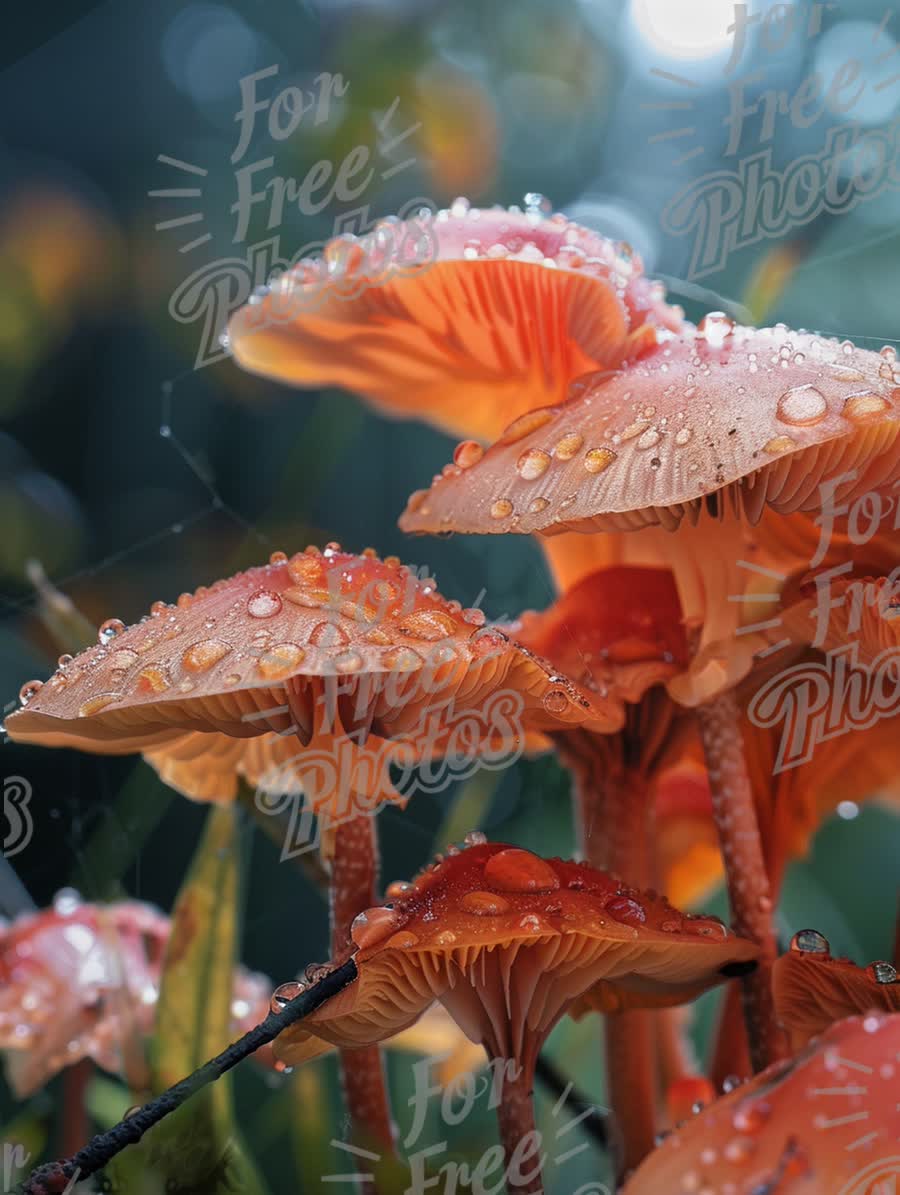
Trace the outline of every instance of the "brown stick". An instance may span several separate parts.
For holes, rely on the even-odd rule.
[[[377,903],[378,856],[374,816],[361,816],[342,823],[336,828],[330,880],[332,958],[342,957],[346,953],[351,923],[357,915]],[[362,1145],[375,1146],[382,1152],[394,1153],[394,1139],[390,1107],[380,1047],[340,1051],[341,1074],[346,1105],[357,1137]]]
[[[761,948],[758,969],[741,979],[744,1012],[753,1069],[759,1071],[788,1052],[784,1035],[777,1025],[771,988],[771,974],[777,951],[773,922],[773,905],[740,728],[738,707],[734,695],[728,691],[698,707],[697,713],[709,777],[714,817],[722,850],[734,932],[755,941]]]

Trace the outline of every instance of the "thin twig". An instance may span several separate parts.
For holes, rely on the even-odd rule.
[[[216,1080],[262,1046],[270,1042],[289,1026],[314,1012],[317,1008],[357,978],[356,964],[352,958],[295,997],[278,1013],[271,1013],[259,1024],[213,1059],[109,1130],[96,1136],[80,1151],[70,1158],[41,1166],[30,1175],[22,1189],[23,1195],[60,1195],[76,1173],[80,1181],[98,1172],[126,1147],[139,1141],[148,1130],[205,1086]]]

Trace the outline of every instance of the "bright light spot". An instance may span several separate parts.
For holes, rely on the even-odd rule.
[[[666,58],[685,60],[703,60],[720,54],[731,46],[732,35],[728,31],[734,20],[734,6],[721,0],[630,0],[629,15],[632,23],[648,45]]]
[[[854,801],[844,800],[839,803],[837,807],[837,812],[840,817],[845,820],[852,820],[858,817],[860,812],[859,807]]]
[[[897,77],[897,57],[889,57],[896,48],[895,40],[871,21],[844,21],[833,27],[819,39],[813,68],[821,76],[821,85],[826,105],[833,115],[843,121],[858,121],[867,125],[879,124],[890,119],[900,103],[900,81]]]

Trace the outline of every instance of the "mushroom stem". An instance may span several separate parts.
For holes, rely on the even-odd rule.
[[[345,956],[350,940],[350,927],[356,915],[377,904],[378,854],[374,816],[361,816],[344,822],[335,828],[330,880],[332,958]],[[394,1153],[394,1138],[390,1107],[380,1046],[340,1050],[340,1065],[345,1102],[357,1137],[363,1143],[376,1146],[383,1152]]]
[[[730,984],[724,993],[717,1024],[714,1049],[709,1068],[710,1077],[717,1090],[721,1090],[727,1079],[736,1078],[743,1080],[751,1076],[753,1070],[750,1058],[745,1024],[742,1010],[741,989]]]
[[[535,1127],[533,1092],[533,1068],[514,1060],[493,1059],[493,1062],[503,1076],[497,1110],[499,1134],[505,1157],[505,1176],[508,1195],[543,1195],[543,1178],[542,1173],[545,1157],[541,1149],[541,1139]]]
[[[618,1177],[637,1166],[653,1147],[655,1135],[654,1040],[652,1015],[643,1009],[604,1016],[604,1035],[608,1101],[615,1116],[621,1142]],[[649,869],[648,818],[648,792],[645,778],[639,773],[618,768],[607,771],[602,780],[582,787],[580,806],[582,840],[589,862],[598,868],[607,867],[629,883],[642,886],[647,882]]]
[[[786,1041],[776,1022],[771,986],[771,970],[778,952],[773,923],[773,905],[740,728],[738,704],[731,691],[719,695],[696,708],[709,777],[713,812],[722,851],[734,931],[756,942],[761,949],[757,969],[741,978],[744,1013],[753,1068],[757,1072],[786,1054]]]

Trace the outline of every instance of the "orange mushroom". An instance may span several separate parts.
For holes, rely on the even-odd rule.
[[[88,1057],[105,1070],[124,1075],[132,1091],[145,1089],[149,1081],[143,1047],[153,1028],[164,953],[171,926],[169,919],[147,904],[129,901],[102,906],[82,902],[71,889],[58,892],[52,909],[21,915],[0,930],[0,1049],[4,1053],[8,1080],[18,1098],[28,1097],[60,1070]],[[244,1032],[266,1016],[271,985],[265,977],[237,968],[234,979],[233,1030]]]
[[[718,919],[685,917],[655,893],[639,891],[585,864],[550,860],[501,844],[487,844],[476,834],[467,847],[425,871],[414,883],[390,886],[391,905],[367,910],[352,926],[359,979],[320,1010],[275,1040],[276,1055],[290,1065],[317,1051],[315,1036],[348,1047],[361,1047],[402,1030],[419,1017],[434,999],[440,1000],[473,1041],[481,1042],[493,1062],[501,1065],[500,1131],[507,1159],[508,1179],[524,1191],[540,1190],[540,1160],[524,1174],[520,1164],[541,1154],[535,1134],[531,1094],[535,1062],[549,1031],[574,1003],[587,996],[594,1007],[607,1011],[645,1005],[666,1006],[689,1000],[726,976],[752,966],[757,947],[731,934]],[[297,993],[296,984],[274,993],[276,1005]]]
[[[655,343],[658,328],[680,326],[681,310],[664,304],[662,285],[643,278],[640,261],[627,245],[613,242],[558,215],[545,216],[539,207],[479,210],[458,199],[449,210],[381,224],[364,238],[340,237],[328,243],[321,258],[304,260],[232,317],[227,340],[238,363],[254,372],[301,386],[338,385],[359,393],[389,415],[422,418],[456,434],[492,439],[516,415],[563,397],[571,377],[597,367],[614,368]]]
[[[624,1187],[623,1195],[660,1195],[671,1192],[745,1192],[799,1195],[862,1195],[895,1189],[900,1170],[897,1148],[900,1125],[896,1060],[900,1053],[900,1015],[871,1014],[840,1021],[795,1057],[777,1062],[749,1082],[721,1097],[672,1134],[643,1163]]]
[[[900,978],[893,963],[878,960],[863,968],[846,958],[833,958],[827,939],[815,930],[800,930],[792,938],[789,951],[779,958],[773,970],[773,986],[778,1019],[789,1033],[793,1050],[799,1050],[828,1029],[830,1025],[848,1016],[866,1013],[872,1010],[900,1013]]]
[[[520,532],[633,531],[657,526],[674,531],[671,562],[689,621],[711,614],[698,638],[692,669],[669,685],[678,700],[697,707],[736,925],[765,948],[759,974],[747,982],[747,1008],[757,1065],[779,1053],[767,976],[775,955],[772,909],[731,686],[751,669],[759,640],[746,639],[741,652],[736,630],[745,617],[746,597],[741,571],[766,568],[743,558],[743,535],[730,546],[721,538],[743,519],[753,524],[767,505],[774,513],[821,509],[825,483],[836,506],[889,486],[900,476],[900,428],[892,363],[886,356],[785,329],[737,329],[724,316],[708,316],[696,330],[686,328],[626,367],[576,382],[566,403],[531,413],[508,429],[478,462],[458,462],[412,498],[400,524],[408,531]],[[735,614],[724,615],[723,577],[734,579],[730,594]],[[715,579],[716,605],[702,592],[706,576]]]
[[[568,723],[592,722],[605,728],[622,717],[618,703],[585,693],[485,623],[483,613],[443,599],[429,578],[419,578],[393,557],[380,562],[371,551],[354,557],[333,544],[293,555],[274,553],[269,563],[180,598],[175,608],[156,602],[149,618],[130,628],[113,619],[101,626],[99,644],[64,662],[46,685],[31,681],[22,688],[23,708],[6,719],[9,736],[20,741],[114,753],[145,751],[166,777],[194,796],[231,796],[241,771],[272,792],[303,790],[306,802],[319,817],[325,851],[331,862],[333,951],[344,945],[353,916],[376,900],[377,856],[372,816],[385,801],[404,802],[409,794],[392,783],[389,766],[397,764],[409,775],[418,762],[493,752],[497,760],[520,748],[526,734]],[[380,1080],[380,1061],[374,1055],[345,1071],[349,1105],[371,1109]],[[384,1096],[371,1130],[390,1143],[390,1121]]]

